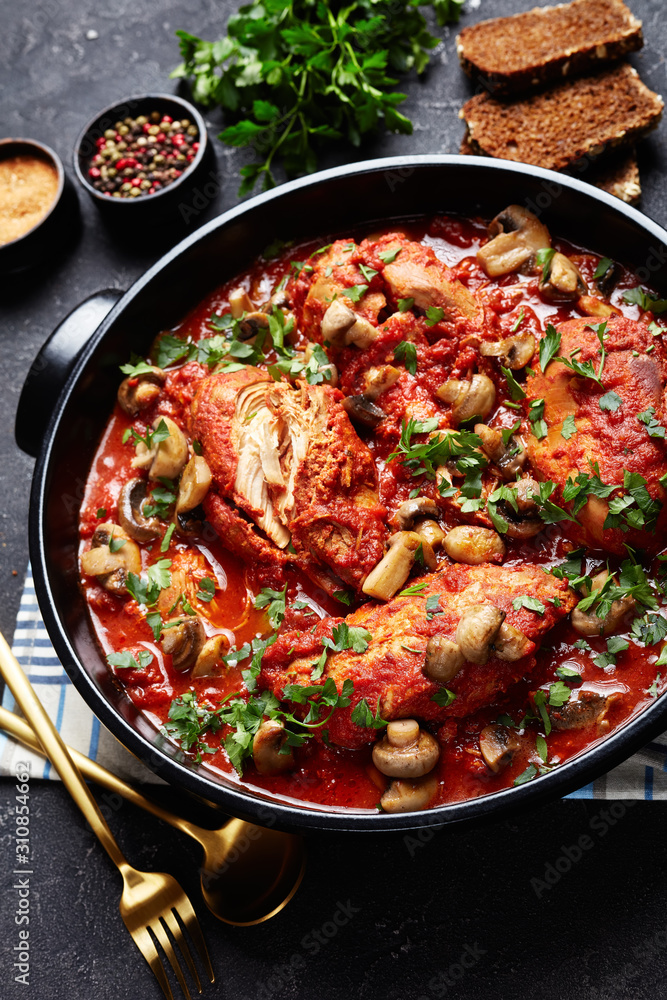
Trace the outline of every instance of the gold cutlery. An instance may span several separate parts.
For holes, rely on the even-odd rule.
[[[191,903],[177,881],[167,874],[139,871],[129,864],[120,850],[89,789],[73,761],[66,747],[5,640],[0,633],[0,671],[23,714],[32,727],[46,754],[62,779],[63,783],[123,878],[123,889],[120,902],[120,914],[127,928],[157,979],[168,1000],[173,1000],[173,994],[155,940],[161,946],[186,998],[190,1000],[190,994],[172,940],[179,949],[201,994],[201,982],[183,931],[187,929],[211,982],[215,979],[204,940]]]
[[[247,926],[264,922],[282,910],[292,898],[301,882],[305,867],[304,838],[257,826],[233,817],[217,829],[204,828],[170,812],[148,798],[132,786],[74,749],[67,747],[70,755],[83,776],[159,818],[196,840],[205,852],[200,872],[202,896],[211,912],[222,921],[238,926]],[[0,728],[39,753],[43,751],[30,726],[14,713],[0,707]]]

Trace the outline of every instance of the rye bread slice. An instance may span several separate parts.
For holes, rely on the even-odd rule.
[[[633,147],[628,150],[621,150],[604,155],[597,161],[584,163],[586,171],[573,169],[567,172],[600,188],[629,204],[637,204],[641,197],[641,182],[636,152]],[[460,151],[461,155],[477,155],[470,145],[466,134],[461,142]]]
[[[502,101],[485,94],[472,97],[458,113],[468,126],[468,142],[475,153],[561,170],[574,165],[583,159],[594,159],[610,148],[627,146],[656,127],[662,115],[664,100],[644,85],[635,70],[626,63],[602,73],[570,81],[528,97],[511,101]]]
[[[597,70],[643,45],[642,24],[620,0],[573,0],[572,3],[535,9],[508,17],[484,21],[464,29],[457,38],[457,51],[463,68],[468,75],[479,78],[484,87],[495,95],[515,94],[556,81]]]

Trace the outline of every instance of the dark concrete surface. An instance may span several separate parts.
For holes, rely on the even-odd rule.
[[[214,959],[219,984],[205,995],[240,998],[436,998],[646,998],[666,997],[667,920],[663,903],[667,866],[662,828],[666,813],[663,804],[611,805],[606,803],[559,802],[509,823],[479,829],[377,839],[330,835],[309,838],[309,867],[302,887],[286,912],[262,927],[235,930],[214,920],[197,897],[198,848],[167,827],[124,804],[110,819],[132,862],[173,872],[193,898]],[[233,3],[119,0],[110,7],[83,0],[41,0],[30,5],[0,0],[0,136],[32,137],[47,142],[61,155],[71,175],[71,150],[81,126],[99,109],[134,92],[175,90],[167,75],[179,59],[173,32],[180,26],[209,39],[221,35]],[[151,998],[162,995],[118,916],[119,878],[58,784],[34,785],[31,791],[31,985],[15,984],[13,964],[20,926],[15,924],[13,783],[0,781],[0,845],[2,852],[2,906],[0,910],[0,997],[32,996],[40,1000]],[[41,343],[70,308],[101,287],[125,288],[159,256],[159,249],[117,239],[104,228],[87,196],[81,191],[82,231],[48,265],[22,278],[0,282],[0,346],[2,361],[0,404],[0,629],[11,636],[27,559],[27,514],[32,461],[15,448],[12,429],[21,384]],[[416,124],[413,137],[391,136],[328,155],[323,166],[376,155],[457,151],[463,129],[456,112],[472,88],[457,66],[453,29],[446,29],[426,77],[400,85],[410,95],[404,109]],[[665,94],[666,19],[663,0],[630,0],[633,11],[644,20],[646,47],[632,59],[649,86]],[[667,225],[667,125],[640,148],[645,212],[662,225]],[[239,167],[249,158],[216,142],[219,193],[191,224],[196,226],[236,203]],[[528,8],[528,0],[469,0],[463,23]],[[218,112],[206,115],[212,137],[220,128]]]

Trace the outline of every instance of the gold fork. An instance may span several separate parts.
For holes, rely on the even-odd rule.
[[[212,983],[215,979],[206,947],[194,910],[188,898],[176,880],[165,873],[143,872],[132,867],[121,852],[89,789],[71,758],[66,747],[1,633],[0,635],[0,671],[24,716],[31,725],[45,752],[60,776],[67,789],[123,878],[123,890],[120,902],[121,917],[136,944],[151,968],[168,1000],[173,1000],[173,995],[156,943],[162,948],[187,1000],[190,995],[172,940],[178,947],[201,994],[201,982],[183,931],[187,930]]]

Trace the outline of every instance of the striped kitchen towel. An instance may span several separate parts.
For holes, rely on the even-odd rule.
[[[133,781],[161,783],[159,779],[118,742],[97,719],[68,679],[49,640],[38,606],[30,566],[28,568],[13,644],[13,652],[29,677],[40,699],[67,743],[120,776]],[[569,798],[608,799],[667,799],[667,732],[621,765],[570,795]],[[0,775],[13,775],[17,761],[31,760],[31,776],[38,778],[58,778],[49,763],[14,742],[0,731]],[[5,688],[2,705],[15,711],[15,704],[10,692]]]
[[[38,696],[66,743],[126,780],[145,783],[163,783],[161,779],[146,767],[117,741],[92,712],[68,678],[56,655],[43,622],[37,601],[31,569],[29,565],[22,595],[13,642],[12,650],[31,682]],[[0,775],[14,775],[18,761],[30,761],[30,775],[35,778],[59,778],[50,763],[0,731]],[[16,711],[16,704],[10,691],[5,687],[1,704],[8,710]]]

